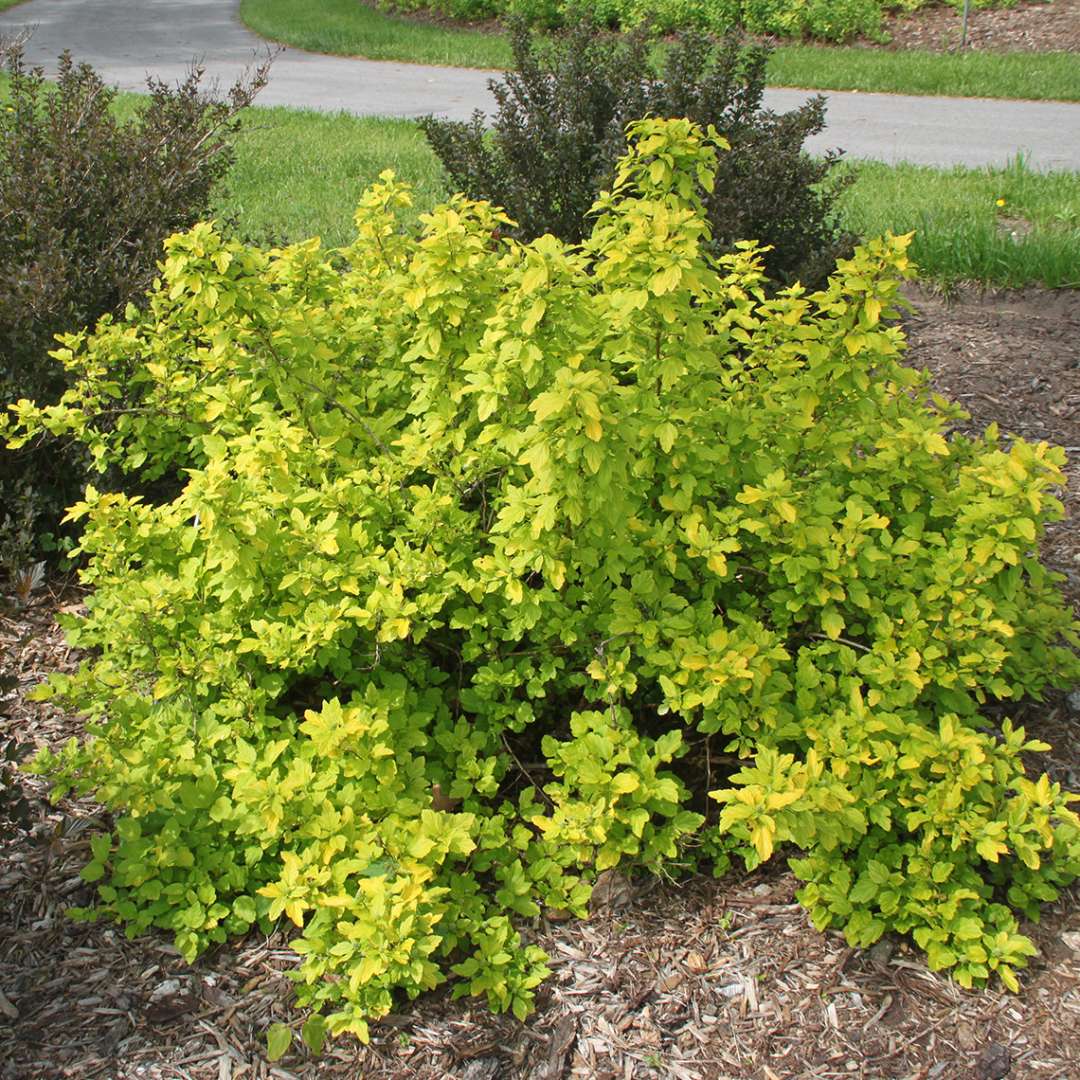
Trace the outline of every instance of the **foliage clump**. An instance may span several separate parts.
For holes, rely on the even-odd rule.
[[[748,868],[789,852],[815,923],[843,928],[855,946],[901,930],[967,986],[997,974],[1010,986],[1033,948],[1016,923],[1080,872],[1079,822],[1057,784],[1027,777],[1023,758],[1042,749],[1006,720],[995,726],[982,710],[1077,678],[1076,627],[1035,553],[1045,522],[1060,515],[1061,451],[1042,444],[948,434],[958,411],[930,395],[926,376],[904,366],[895,306],[908,237],[889,237],[861,246],[820,291],[767,294],[753,247],[712,260],[704,199],[715,177],[717,144],[687,120],[640,121],[585,243],[515,242],[500,211],[458,195],[425,217],[417,239],[397,227],[410,193],[388,173],[360,201],[355,245],[324,255],[315,241],[267,252],[224,239],[209,223],[172,238],[148,307],[69,338],[60,355],[75,384],[59,407],[17,406],[21,429],[74,433],[102,465],[185,472],[184,490],[162,503],[90,488],[71,515],[83,520],[89,614],[68,620],[71,640],[91,653],[77,675],[54,677],[46,693],[88,717],[88,739],[38,759],[57,793],[92,792],[116,813],[115,831],[95,838],[85,879],[99,882],[100,907],[134,933],[165,927],[186,956],[283,915],[298,925],[296,983],[311,1045],[388,1013],[395,991],[413,996],[446,980],[522,1017],[546,966],[515,925],[547,908],[584,914],[595,874],[606,869]],[[135,395],[144,409],[100,425],[118,395]]]
[[[76,65],[68,54],[61,56],[55,83],[46,80],[42,69],[26,70],[18,44],[6,49],[7,94],[0,112],[0,402],[32,397],[42,403],[57,400],[67,386],[64,368],[49,356],[57,333],[74,331],[142,295],[152,280],[164,238],[206,216],[212,189],[224,176],[232,161],[231,142],[240,112],[264,82],[265,70],[233,87],[227,100],[215,100],[203,93],[198,69],[176,88],[151,79],[148,101],[126,122],[116,117],[115,94],[88,65]],[[84,486],[86,475],[82,459],[51,444],[0,456],[0,568],[18,569]],[[116,400],[114,410],[119,413],[133,402]]]
[[[515,221],[515,238],[528,241],[549,232],[567,242],[580,243],[593,229],[589,213],[600,191],[610,186],[620,156],[626,151],[626,125],[642,116],[685,117],[705,127],[715,126],[731,145],[717,164],[714,184],[704,201],[713,253],[732,251],[736,242],[751,238],[770,249],[763,253],[766,273],[775,283],[821,285],[840,255],[849,255],[855,239],[838,227],[834,205],[844,186],[834,168],[841,155],[833,151],[816,160],[803,151],[805,141],[825,128],[825,99],[818,95],[785,115],[763,109],[768,48],[742,45],[736,34],[717,42],[705,33],[684,32],[667,50],[662,70],[653,70],[650,35],[642,31],[620,37],[602,32],[583,20],[555,40],[539,41],[520,20],[510,29],[515,69],[490,85],[499,107],[490,122],[478,111],[470,123],[427,117],[420,123],[448,175],[451,189],[498,204]]]

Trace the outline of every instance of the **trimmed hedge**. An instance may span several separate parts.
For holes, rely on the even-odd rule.
[[[518,15],[531,24],[547,28],[570,25],[583,18],[608,28],[628,30],[645,24],[662,33],[699,29],[721,34],[735,29],[758,35],[770,35],[782,38],[808,38],[841,43],[859,36],[881,39],[884,13],[897,9],[912,10],[933,4],[932,0],[727,0],[377,0],[382,10],[406,13],[432,11],[452,20],[471,21]],[[975,7],[1008,6],[1015,0],[976,0]],[[962,0],[952,0],[953,7],[962,7]]]

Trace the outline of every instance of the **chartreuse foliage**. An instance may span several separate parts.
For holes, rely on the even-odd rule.
[[[160,505],[90,488],[71,514],[83,520],[89,615],[70,623],[71,640],[91,653],[78,675],[53,678],[49,693],[88,717],[88,740],[38,760],[58,792],[92,792],[117,813],[115,833],[96,839],[85,878],[100,882],[100,909],[136,931],[169,928],[185,955],[283,915],[299,926],[297,985],[311,1045],[387,1013],[395,990],[415,995],[454,976],[456,989],[523,1016],[546,967],[514,925],[548,907],[583,913],[596,872],[608,867],[757,864],[791,844],[812,918],[865,945],[890,928],[912,933],[931,959],[969,984],[998,973],[1010,986],[1031,947],[1016,923],[1080,870],[1077,820],[1056,784],[1026,777],[1020,753],[1041,749],[1006,722],[994,730],[979,709],[1076,678],[1075,628],[1034,552],[1045,521],[1060,514],[1061,452],[1044,445],[946,435],[954,410],[929,395],[925,376],[901,365],[902,332],[892,324],[899,278],[910,275],[903,236],[868,243],[812,296],[797,287],[766,300],[752,248],[709,262],[702,196],[713,180],[716,143],[687,121],[640,121],[584,245],[505,240],[500,212],[458,196],[426,217],[418,239],[397,228],[410,194],[388,174],[362,197],[353,246],[325,255],[314,242],[263,252],[223,239],[209,223],[172,238],[148,307],[68,339],[60,354],[75,385],[58,407],[16,406],[16,439],[42,429],[78,436],[99,463],[186,477],[179,496]],[[715,765],[736,753],[745,766],[726,778]]]

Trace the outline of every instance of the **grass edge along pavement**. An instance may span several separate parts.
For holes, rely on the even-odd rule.
[[[969,97],[1080,101],[1080,70],[1076,56],[1069,53],[1004,53],[968,52],[960,55],[916,50],[891,51],[853,47],[793,44],[778,46],[770,59],[768,85],[805,88]],[[466,27],[453,28],[380,12],[357,0],[311,0],[298,8],[288,0],[240,0],[240,19],[249,29],[273,41],[315,52],[448,66],[500,69],[512,64],[507,36]]]
[[[1080,248],[1080,172],[1035,173],[1017,158],[1006,167],[937,169],[910,165],[891,166],[874,162],[846,162],[840,167],[854,170],[857,178],[839,202],[844,225],[863,237],[916,231],[911,254],[926,279],[945,286],[966,281],[1007,288],[1039,284],[1055,287],[1080,287],[1076,253]],[[257,105],[244,117],[233,166],[213,212],[255,242],[288,243],[319,235],[325,246],[338,247],[352,239],[352,216],[361,193],[387,167],[414,186],[413,221],[448,195],[441,166],[414,122]],[[117,102],[125,110],[136,108],[139,95],[123,94]]]

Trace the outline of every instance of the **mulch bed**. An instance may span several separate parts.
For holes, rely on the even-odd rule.
[[[977,8],[973,2],[969,15],[966,49],[970,51],[1019,52],[1080,52],[1080,0],[1020,2],[1011,7]],[[907,15],[897,14],[886,17],[884,28],[890,39],[885,47],[893,50],[914,49],[934,51],[960,51],[963,16],[956,8],[942,4]]]
[[[699,878],[683,884],[610,878],[588,921],[531,924],[526,933],[549,953],[553,975],[541,989],[536,1013],[523,1025],[441,991],[410,1004],[378,1026],[368,1047],[340,1040],[315,1061],[299,1045],[275,1066],[266,1061],[262,1034],[273,1020],[295,1021],[287,972],[295,962],[284,933],[232,943],[187,966],[162,935],[129,941],[115,925],[73,923],[64,910],[92,902],[92,890],[77,876],[89,853],[89,837],[106,822],[100,807],[85,799],[48,804],[45,784],[22,774],[15,781],[28,805],[27,822],[0,812],[0,1080],[221,1080],[331,1077],[372,1080],[639,1080],[656,1077],[677,1080],[1075,1080],[1080,1053],[1080,886],[1064,894],[1029,932],[1041,949],[1014,996],[997,987],[970,993],[929,970],[905,942],[887,939],[865,953],[850,950],[839,935],[817,933],[793,899],[795,880],[778,866],[720,881]],[[1042,548],[1044,561],[1063,576],[1065,592],[1080,613],[1080,292],[962,293],[950,298],[915,288],[913,313],[905,320],[912,364],[931,369],[937,388],[964,406],[976,431],[997,420],[1002,430],[1069,447],[1067,519],[1051,527]],[[25,747],[58,746],[81,731],[77,720],[25,697],[44,674],[76,663],[55,623],[55,614],[81,601],[75,585],[52,582],[36,590],[25,607],[0,609],[0,747],[11,737]],[[1080,0],[1055,0],[971,13],[969,49],[1080,52]],[[1055,747],[1044,764],[1055,779],[1080,791],[1080,712],[1059,695],[1017,711],[1029,731]],[[872,48],[956,50],[960,16],[948,7],[888,19],[890,44],[862,43]]]
[[[2,1080],[181,1078],[339,1077],[372,1080],[522,1080],[670,1078],[677,1080],[901,1080],[1075,1080],[1080,1049],[1080,889],[1065,894],[1030,931],[1042,950],[1014,996],[997,987],[970,993],[926,969],[919,954],[891,938],[862,953],[848,949],[840,935],[817,933],[793,899],[795,880],[778,866],[720,881],[611,880],[589,921],[530,924],[527,934],[549,953],[554,974],[540,992],[537,1011],[525,1024],[492,1015],[477,1001],[452,1002],[445,991],[426,996],[379,1025],[370,1046],[336,1042],[316,1061],[296,1047],[276,1066],[266,1062],[262,1034],[274,1020],[293,1021],[287,972],[295,963],[285,935],[249,937],[186,965],[162,935],[128,941],[115,925],[73,923],[63,911],[93,898],[77,873],[88,857],[89,838],[104,821],[100,808],[85,799],[49,806],[44,785],[31,776],[18,778],[32,809],[26,825],[0,819],[0,1074]],[[965,293],[951,298],[913,289],[914,312],[907,320],[911,363],[930,368],[940,389],[966,406],[977,429],[996,419],[1004,430],[1073,447],[1069,520],[1051,530],[1043,553],[1080,604],[1080,292]],[[79,731],[78,721],[24,695],[49,670],[70,668],[76,660],[55,625],[55,613],[80,602],[76,587],[45,584],[24,608],[0,614],[0,652],[19,685],[0,701],[0,735],[31,745],[58,745]],[[1018,713],[1029,730],[1054,744],[1048,769],[1075,790],[1080,788],[1080,717],[1061,695]]]

